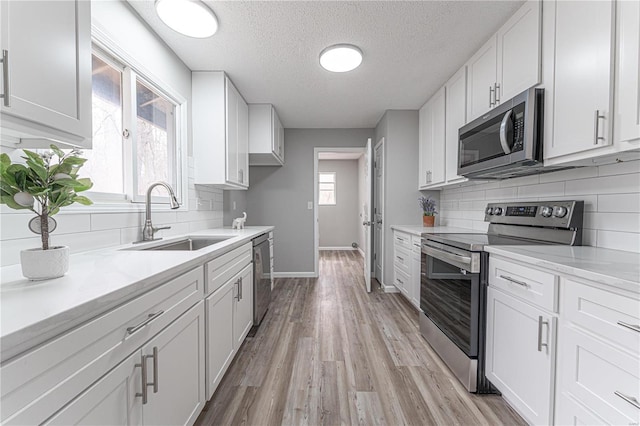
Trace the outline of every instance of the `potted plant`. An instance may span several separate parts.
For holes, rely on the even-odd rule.
[[[93,184],[89,178],[78,178],[78,171],[87,160],[80,157],[81,151],[74,149],[66,154],[55,145],[50,145],[51,151],[40,154],[24,149],[25,164],[13,163],[7,154],[0,154],[0,203],[17,210],[29,209],[37,215],[29,223],[29,229],[33,232],[41,235],[42,248],[29,249],[21,251],[21,262],[23,275],[30,280],[39,280],[59,277],[67,273],[69,262],[69,248],[65,246],[50,247],[49,234],[55,230],[57,224],[52,216],[58,213],[60,209],[75,203],[86,205],[92,204],[91,200],[77,193],[91,189]]]
[[[435,214],[437,214],[436,205],[435,200],[430,197],[420,196],[418,200],[419,205],[423,212],[423,226],[428,227],[433,227],[435,223]]]

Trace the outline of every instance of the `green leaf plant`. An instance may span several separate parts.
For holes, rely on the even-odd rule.
[[[50,145],[51,151],[40,154],[24,149],[24,155],[25,164],[12,163],[10,157],[4,153],[0,155],[0,204],[5,204],[12,209],[21,210],[27,209],[32,211],[40,218],[42,249],[49,250],[49,217],[58,213],[61,208],[77,203],[84,205],[91,205],[92,201],[78,193],[89,189],[94,185],[89,178],[78,178],[78,171],[87,160],[79,156],[83,153],[76,148],[66,153],[54,145]]]

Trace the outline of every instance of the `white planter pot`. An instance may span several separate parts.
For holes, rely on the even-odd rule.
[[[63,276],[69,270],[69,247],[65,246],[52,247],[48,250],[42,250],[42,248],[21,250],[21,260],[22,272],[25,277],[31,280],[42,280],[55,278]]]

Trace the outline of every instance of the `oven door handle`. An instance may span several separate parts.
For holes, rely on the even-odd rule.
[[[507,139],[507,128],[510,118],[512,114],[512,110],[508,110],[502,120],[499,133],[500,141],[503,150],[505,154],[511,154],[511,148]]]
[[[463,256],[439,249],[435,249],[427,245],[422,245],[422,252],[432,257],[446,262],[451,263],[457,266],[462,267],[467,270],[471,271],[472,267],[472,261],[471,257]]]

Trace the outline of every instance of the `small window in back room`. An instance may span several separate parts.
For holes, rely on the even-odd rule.
[[[319,205],[336,205],[336,172],[319,172]]]

